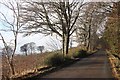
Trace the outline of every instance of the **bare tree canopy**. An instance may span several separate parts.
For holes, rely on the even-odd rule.
[[[41,33],[49,35],[50,34],[55,33],[61,37],[62,37],[63,41],[63,53],[66,54],[68,53],[69,41],[69,37],[73,34],[76,29],[77,29],[75,25],[78,18],[79,17],[83,7],[86,3],[85,4],[83,0],[82,0],[78,2],[73,1],[71,2],[66,1],[68,2],[38,2],[40,1],[33,2],[35,1],[28,2],[24,2],[26,3],[22,4],[21,11],[21,18],[22,22],[25,22],[26,23],[26,27],[24,27],[25,32],[27,30],[26,36],[27,35],[28,35],[32,33]]]

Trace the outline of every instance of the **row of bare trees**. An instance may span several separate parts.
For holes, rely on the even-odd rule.
[[[11,58],[7,57],[11,72],[13,76],[15,74],[14,67],[14,63],[13,63],[15,52],[17,47],[18,35],[20,33],[24,33],[24,36],[29,36],[27,35],[41,33],[46,35],[55,34],[60,36],[62,40],[62,52],[63,56],[66,56],[68,53],[70,38],[72,35],[76,35],[76,36],[78,40],[77,40],[80,44],[80,45],[84,44],[85,45],[87,50],[90,50],[90,46],[94,45],[90,43],[93,43],[98,37],[97,32],[102,25],[106,17],[107,12],[109,12],[110,8],[110,4],[106,3],[88,3],[83,1],[85,0],[81,0],[78,2],[74,1],[61,1],[61,0],[58,2],[47,2],[33,1],[29,1],[21,0],[21,2],[16,1],[10,2],[0,2],[3,5],[9,9],[12,13],[11,19],[7,19],[6,15],[4,13],[0,12],[0,14],[4,17],[1,17],[1,20],[5,23],[6,27],[4,31],[4,29],[0,30],[5,32],[10,31],[12,32],[14,37],[13,41],[14,47],[12,53]],[[5,49],[5,53],[8,54],[7,50],[7,46],[9,46],[6,41],[4,37],[0,31],[1,40],[3,41],[3,42]],[[22,48],[27,46],[23,44]],[[21,51],[26,51],[25,49]],[[76,33],[76,34],[73,33],[77,32]]]
[[[27,24],[24,30],[26,32],[26,36],[31,34],[32,33],[42,33],[47,35],[56,33],[55,34],[59,35],[60,38],[61,36],[62,42],[62,52],[64,56],[68,54],[68,51],[70,39],[71,35],[73,35],[75,31],[77,36],[78,40],[81,39],[80,42],[81,40],[84,44],[87,50],[90,50],[94,48],[94,42],[97,41],[98,37],[97,31],[102,27],[103,27],[106,19],[106,15],[111,11],[111,4],[100,2],[102,3],[87,3],[83,1],[85,0],[82,0],[78,2],[73,1],[71,2],[38,2],[40,1],[32,2],[24,2],[26,3],[22,4],[21,11],[22,18],[21,16],[21,21],[27,21]]]
[[[24,53],[26,56],[30,53],[32,54],[35,53],[36,49],[36,44],[33,42],[29,42],[31,43],[27,43],[20,47],[20,51]],[[43,52],[44,48],[44,46],[37,46],[37,50],[41,53]]]
[[[119,59],[120,61],[120,25],[119,27],[120,23],[120,1],[119,1],[115,3],[114,2],[112,12],[108,15],[108,19],[105,27],[105,31],[103,35],[103,38],[108,42],[109,46],[109,52]]]
[[[101,2],[102,3],[98,3],[90,2],[92,3],[87,3],[89,4],[85,6],[85,12],[83,12],[82,17],[77,19],[79,19],[79,22],[78,23],[82,25],[79,27],[78,26],[76,32],[77,40],[80,44],[78,45],[84,45],[81,43],[85,43],[84,44],[85,49],[89,51],[94,49],[96,46],[94,45],[96,45],[98,40],[100,36],[99,33],[103,34],[102,33],[103,30],[104,32],[104,26],[107,19],[106,18],[108,17],[106,17],[109,12],[111,12],[111,8],[110,4]]]

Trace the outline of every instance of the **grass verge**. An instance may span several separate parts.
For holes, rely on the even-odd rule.
[[[120,70],[116,70],[119,69],[120,69],[120,67],[118,67],[115,65],[116,61],[116,57],[115,59],[112,55],[109,55],[109,59],[112,69],[113,74],[116,79],[119,80],[120,80],[120,73],[119,75],[120,72],[117,71],[120,71]]]

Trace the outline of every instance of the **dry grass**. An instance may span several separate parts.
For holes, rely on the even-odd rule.
[[[40,67],[45,66],[43,63],[46,56],[47,55],[50,53],[45,53],[43,54],[35,54],[26,56],[22,55],[18,55],[14,57],[14,61],[15,65],[14,64],[15,68],[15,71],[16,75],[23,75],[29,72],[31,72],[35,70],[35,69]],[[3,57],[2,60],[2,71],[3,73],[1,74],[8,76],[10,75],[9,67],[7,61],[5,57]]]
[[[67,55],[71,56],[76,52],[80,50],[80,48],[78,47],[74,47],[68,50],[70,51],[68,52],[69,54]]]
[[[35,70],[43,67],[47,65],[44,65],[44,60],[45,60],[48,55],[49,57],[49,54],[53,53],[51,52],[48,53],[47,51],[46,53],[40,54],[34,54],[26,56],[24,55],[18,55],[14,57],[14,61],[15,65],[14,64],[15,68],[15,71],[16,75],[15,76],[25,75],[26,74],[30,72],[34,72]],[[10,76],[9,66],[8,65],[7,61],[5,57],[2,57],[2,73],[3,71],[2,75],[6,76]],[[69,55],[71,55],[80,49],[77,47],[76,49],[76,47],[74,48],[69,49]],[[61,52],[60,50],[59,52]]]
[[[112,55],[109,55],[109,59],[111,64],[113,73],[115,77],[119,80],[120,78],[120,61]]]

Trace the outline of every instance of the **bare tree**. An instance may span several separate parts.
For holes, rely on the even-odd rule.
[[[10,58],[11,58],[12,52],[13,54],[13,50],[10,46],[6,46],[6,48],[4,48],[3,47],[2,52],[3,57],[4,55]]]
[[[42,53],[43,53],[44,47],[45,46],[38,46],[37,49],[39,51]]]
[[[29,49],[31,53],[31,54],[35,52],[35,45],[37,45],[33,42],[29,42],[31,43],[28,43]]]
[[[84,9],[86,10],[84,11],[81,18],[79,18],[80,22],[79,23],[83,24],[79,27],[78,28],[76,33],[81,42],[83,42],[85,47],[86,47],[87,50],[89,50],[93,49],[94,44],[95,46],[96,41],[98,38],[97,32],[104,23],[106,19],[106,16],[109,11],[107,11],[107,7],[108,9],[110,5],[109,3],[105,3],[101,2],[97,3],[93,2],[95,3],[91,2],[93,3],[88,3],[88,5],[86,5]]]
[[[27,43],[20,47],[20,51],[23,52],[25,52],[26,57],[27,56],[29,52],[30,53],[33,54],[31,53],[35,52],[35,43],[33,42],[29,42],[31,43]]]
[[[28,52],[27,45],[28,44],[24,44],[24,45],[20,47],[20,51],[24,53],[25,53],[26,57],[28,53],[26,52]]]
[[[49,35],[49,34],[54,33],[55,33],[61,37],[63,41],[62,43],[63,43],[62,51],[64,55],[68,54],[69,40],[70,36],[73,34],[76,29],[76,26],[73,25],[75,25],[77,20],[80,15],[79,15],[82,8],[86,3],[82,0],[78,1],[80,2],[71,1],[73,2],[66,1],[68,2],[61,2],[63,1],[57,2],[42,2],[36,1],[26,2],[21,8],[21,13],[22,11],[21,16],[22,14],[21,18],[23,22],[27,22],[27,24],[25,28],[23,29],[27,30],[27,34],[25,35],[28,35],[32,33],[41,33]]]
[[[11,35],[13,32],[13,42],[14,48],[13,46],[13,51],[12,51],[10,56],[11,58],[8,57],[7,54],[9,54],[7,48],[8,50],[8,45],[4,37],[0,31],[0,35],[2,41],[4,45],[5,50],[7,61],[10,67],[11,74],[14,75],[15,73],[14,65],[14,61],[12,60],[14,60],[14,56],[16,51],[17,45],[17,41],[19,32],[23,24],[19,23],[20,19],[19,21],[20,14],[19,16],[19,7],[20,7],[17,1],[12,2],[8,1],[10,2],[7,2],[3,1],[5,2],[0,2],[0,4],[4,6],[10,11],[11,11],[12,16],[10,16],[11,18],[10,20],[5,14],[5,13],[0,12],[0,13],[2,16],[0,18],[6,28],[2,29],[1,31],[3,31],[8,32],[6,31],[11,32]]]

